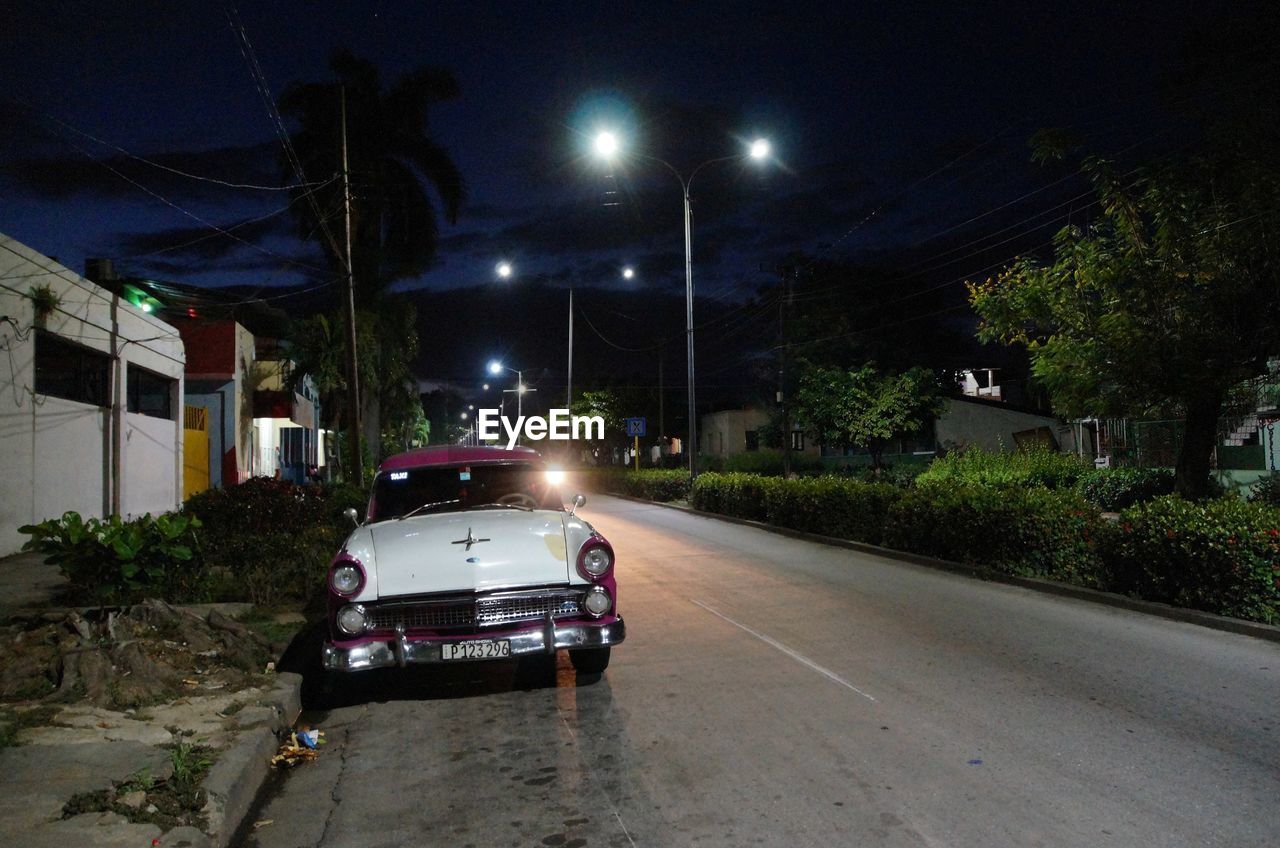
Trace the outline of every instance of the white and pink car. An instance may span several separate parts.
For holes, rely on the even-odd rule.
[[[611,647],[625,640],[625,623],[618,613],[613,548],[576,511],[586,500],[576,495],[572,509],[566,511],[559,492],[560,472],[547,468],[536,450],[445,446],[414,450],[384,460],[375,478],[366,521],[355,529],[334,559],[328,573],[329,637],[323,648],[323,665],[331,671],[356,671],[378,667],[497,659],[568,651],[575,669],[582,674],[601,674],[609,663]]]

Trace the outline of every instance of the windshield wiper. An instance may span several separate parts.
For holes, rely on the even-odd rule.
[[[491,503],[480,504],[467,508],[470,509],[499,508],[506,508],[532,512],[535,508],[513,504],[506,504],[493,502]]]
[[[447,500],[425,503],[402,515],[397,516],[397,520],[403,520],[416,514],[434,509],[443,506],[461,503],[460,499]]]

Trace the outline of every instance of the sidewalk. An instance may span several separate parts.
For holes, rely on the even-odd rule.
[[[18,554],[0,560],[0,686],[7,697],[0,705],[0,729],[8,747],[0,746],[0,774],[4,774],[5,792],[0,794],[0,828],[6,843],[31,848],[78,846],[196,848],[227,845],[266,778],[279,736],[290,728],[300,712],[300,676],[291,674],[265,674],[259,665],[251,672],[232,669],[247,642],[260,639],[225,614],[237,605],[171,607],[154,601],[102,616],[88,610],[70,610],[57,604],[56,594],[66,580],[37,554]],[[205,793],[202,829],[183,825],[164,832],[163,783],[201,754],[191,745],[210,749],[214,763],[200,784]],[[143,644],[188,661],[171,668],[146,655]],[[174,696],[148,697],[144,682],[150,673]],[[26,700],[15,700],[17,687],[35,678],[43,688]],[[135,699],[138,706],[120,709],[106,702]],[[47,667],[57,683],[44,683],[38,673]]]

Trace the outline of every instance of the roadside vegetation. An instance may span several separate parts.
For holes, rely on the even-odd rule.
[[[1159,469],[1092,469],[1076,458],[1042,449],[1005,453],[972,450],[941,457],[912,480],[886,469],[871,479],[835,474],[791,478],[740,473],[703,473],[690,489],[685,471],[645,471],[593,470],[582,475],[581,483],[596,490],[661,501],[684,500],[699,510],[955,561],[1001,574],[1043,578],[1270,624],[1280,624],[1280,508],[1275,501],[1280,475],[1261,480],[1248,501],[1232,494],[1192,501],[1173,494],[1173,474]]]

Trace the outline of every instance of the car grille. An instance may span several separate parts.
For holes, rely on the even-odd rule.
[[[559,591],[546,593],[518,595],[372,605],[367,608],[367,628],[373,630],[392,630],[401,624],[407,629],[449,629],[486,628],[506,624],[544,619],[549,612],[553,618],[576,616],[581,613],[582,591]]]

